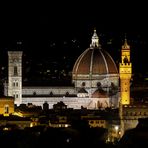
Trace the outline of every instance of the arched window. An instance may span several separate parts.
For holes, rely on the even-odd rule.
[[[66,92],[66,96],[69,96],[69,92]]]
[[[15,87],[15,82],[13,82],[13,87]]]
[[[14,76],[17,76],[18,75],[17,66],[14,66]]]
[[[16,94],[16,98],[18,98],[18,94]]]
[[[18,87],[18,82],[16,82],[16,87]]]
[[[100,88],[101,86],[101,82],[97,82],[97,87]]]
[[[36,94],[35,90],[33,93],[34,97]]]
[[[53,96],[53,92],[51,90],[50,95],[51,96]]]
[[[18,82],[17,81],[13,81],[13,87],[18,87]]]
[[[9,105],[5,105],[4,110],[6,114],[9,113]]]
[[[85,82],[82,82],[82,83],[83,88],[86,84]]]
[[[125,56],[124,59],[123,59],[125,64],[128,63],[129,63],[128,60],[127,56]]]

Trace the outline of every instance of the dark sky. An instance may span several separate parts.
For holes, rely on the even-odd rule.
[[[35,2],[20,1],[22,2],[12,3],[14,2],[2,4],[0,6],[0,52],[1,50],[0,58],[5,60],[3,54],[6,54],[6,51],[12,48],[15,48],[16,41],[22,41],[23,50],[26,52],[30,51],[38,54],[41,52],[48,53],[52,52],[49,48],[50,42],[58,41],[62,41],[76,38],[79,42],[83,42],[84,46],[88,47],[93,28],[96,27],[98,33],[103,34],[115,35],[118,40],[119,41],[123,40],[123,34],[127,32],[127,36],[129,35],[131,40],[136,38],[136,43],[140,37],[140,42],[146,42],[146,46],[147,44],[146,37],[147,33],[147,9],[145,3],[137,3],[134,1],[130,3],[125,1],[115,2],[102,1],[75,2],[56,2],[52,3],[50,2],[46,3],[42,1],[38,2],[34,1]],[[59,49],[59,55],[62,50]],[[143,51],[139,51],[139,53],[144,53]],[[140,36],[139,38],[136,36]]]
[[[67,3],[67,2],[56,3],[32,2],[28,2],[8,3],[1,5],[1,11],[0,15],[1,27],[0,29],[1,33],[5,39],[19,38],[26,39],[34,37],[39,38],[44,38],[52,37],[52,35],[61,37],[66,35],[75,34],[81,34],[85,32],[83,31],[91,30],[93,26],[97,26],[98,31],[130,31],[128,30],[135,31],[143,31],[147,25],[147,10],[144,6],[144,4],[135,4],[135,2],[130,4],[125,1],[118,3],[108,2],[100,3],[102,2],[97,0],[98,4],[92,1],[90,2],[81,3],[71,2]]]

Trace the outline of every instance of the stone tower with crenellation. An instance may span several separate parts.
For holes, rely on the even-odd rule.
[[[119,64],[119,68],[120,84],[120,96],[119,113],[120,119],[121,123],[120,121],[121,126],[120,124],[121,128],[120,126],[121,131],[121,135],[122,137],[125,131],[125,128],[123,116],[123,110],[124,106],[129,105],[130,105],[130,82],[132,74],[132,64],[130,60],[130,47],[127,43],[127,39],[125,39],[123,46],[122,44],[121,55],[121,63]]]
[[[120,83],[121,101],[121,104],[124,105],[129,105],[130,103],[130,82],[132,74],[132,64],[130,60],[130,47],[127,43],[127,42],[126,38],[123,47],[122,45],[121,54],[121,62],[119,66]]]

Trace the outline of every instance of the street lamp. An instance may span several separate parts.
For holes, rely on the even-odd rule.
[[[114,128],[116,132],[116,138],[118,138],[118,134],[119,126],[117,124]]]
[[[115,127],[116,133],[118,131],[119,127],[117,124]]]

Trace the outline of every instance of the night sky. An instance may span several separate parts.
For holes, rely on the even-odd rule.
[[[125,1],[118,3],[105,2],[99,1],[95,2],[91,1],[92,2],[79,3],[69,2],[57,2],[53,3],[49,2],[48,3],[40,2],[28,2],[6,3],[0,5],[0,53],[0,61],[2,66],[7,57],[7,50],[14,50],[19,47],[15,44],[19,41],[23,42],[22,43],[21,48],[26,54],[31,54],[33,58],[36,57],[50,56],[59,54],[63,54],[64,52],[71,53],[70,56],[76,53],[75,57],[76,56],[83,52],[89,46],[94,27],[97,31],[97,32],[100,37],[100,41],[106,49],[109,45],[106,44],[112,39],[112,46],[108,50],[116,61],[120,51],[119,51],[123,42],[125,34],[126,33],[127,37],[131,46],[134,59],[136,65],[140,65],[139,62],[142,63],[138,70],[148,71],[146,62],[148,62],[146,58],[147,42],[147,12],[146,5],[142,3],[130,3]],[[75,48],[63,50],[65,45],[72,41],[79,46],[79,48]],[[53,46],[56,46],[55,51]],[[69,45],[70,48],[73,45]]]

